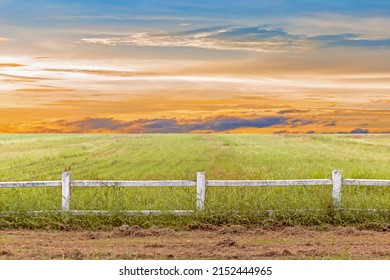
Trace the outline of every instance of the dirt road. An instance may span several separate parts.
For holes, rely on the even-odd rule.
[[[241,226],[219,227],[208,225],[203,225],[195,229],[184,231],[175,231],[165,228],[161,229],[157,228],[143,229],[125,225],[110,231],[55,231],[33,230],[0,230],[0,259],[390,259],[390,232],[386,232],[367,230],[361,230],[351,227],[327,227],[321,230],[312,228],[294,227],[286,227],[266,229],[256,228],[247,229]]]

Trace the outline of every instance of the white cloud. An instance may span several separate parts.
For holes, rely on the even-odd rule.
[[[306,48],[308,44],[305,40],[296,36],[293,37],[288,34],[283,33],[278,29],[273,30],[268,27],[234,27],[229,27],[213,28],[201,30],[191,30],[187,32],[177,33],[172,32],[158,33],[134,33],[127,36],[106,37],[84,38],[79,41],[85,43],[103,44],[113,46],[123,45],[142,46],[167,47],[190,47],[220,50],[253,51],[256,52],[285,52],[300,51]]]

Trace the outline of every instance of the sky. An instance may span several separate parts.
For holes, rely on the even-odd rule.
[[[240,0],[170,0],[116,0],[112,1],[86,0],[82,1],[68,0],[0,0],[0,133],[390,133],[390,0],[330,0],[326,1],[306,0]]]

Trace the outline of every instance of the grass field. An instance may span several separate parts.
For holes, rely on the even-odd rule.
[[[60,180],[63,170],[71,170],[73,180],[173,180],[196,179],[196,171],[205,171],[208,179],[319,179],[330,178],[333,169],[343,170],[343,178],[390,179],[390,135],[295,135],[291,134],[269,135],[176,134],[154,135],[88,135],[84,134],[60,135],[4,135],[0,136],[0,181],[21,181]],[[0,189],[0,211],[16,211],[20,214],[0,217],[0,227],[41,227],[48,224],[61,226],[65,224],[98,227],[117,225],[123,223],[147,225],[154,224],[185,224],[202,222],[223,223],[258,223],[279,222],[292,224],[319,223],[390,223],[390,214],[380,212],[373,214],[366,211],[351,211],[335,212],[332,206],[331,187],[302,186],[295,187],[239,188],[209,187],[207,191],[206,210],[203,214],[187,217],[129,217],[113,214],[110,218],[93,216],[81,217],[51,216],[30,217],[22,213],[32,210],[59,210],[61,206],[61,188]],[[102,188],[73,188],[71,209],[114,210],[154,210],[195,209],[195,188],[188,187],[178,188],[169,187],[157,188],[123,188],[106,187]],[[342,186],[342,208],[348,208],[390,210],[390,188]],[[258,215],[259,210],[280,210],[279,214],[272,217]],[[297,209],[320,209],[320,211],[293,212]]]

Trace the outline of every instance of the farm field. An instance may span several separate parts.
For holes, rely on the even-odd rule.
[[[362,211],[333,211],[330,186],[300,186],[295,187],[268,187],[256,188],[208,187],[205,212],[189,216],[158,215],[154,216],[128,216],[119,214],[116,210],[151,210],[196,209],[195,187],[132,188],[104,187],[72,188],[71,209],[112,210],[113,215],[89,215],[81,216],[61,214],[29,215],[26,211],[61,210],[61,187],[0,189],[0,211],[14,213],[0,216],[0,259],[390,259],[389,233],[390,221],[390,188],[343,186],[341,195],[343,208],[358,208]],[[195,135],[189,134],[173,135],[6,135],[0,136],[0,181],[25,181],[60,180],[63,170],[71,171],[73,180],[196,180],[196,171],[205,171],[208,179],[330,179],[332,170],[339,169],[343,171],[343,178],[390,179],[390,135]],[[259,214],[259,210],[278,210],[273,216]],[[384,210],[377,212],[366,211],[373,208]]]
[[[104,135],[73,134],[55,135],[2,135],[0,137],[0,181],[26,181],[61,180],[61,174],[64,170],[71,171],[73,180],[195,180],[197,171],[205,171],[208,179],[330,179],[332,170],[342,170],[343,178],[390,179],[390,135],[293,135],[289,134],[271,135],[176,134]],[[390,188],[343,186],[342,191],[342,207],[364,210],[334,213],[332,208],[331,186],[299,186],[295,187],[211,187],[207,188],[206,212],[192,217],[116,217],[109,219],[102,217],[86,217],[87,222],[82,222],[83,218],[67,217],[66,221],[73,225],[99,228],[117,226],[122,223],[169,226],[182,226],[189,223],[271,223],[275,220],[289,224],[346,223],[362,222],[389,223],[388,212],[367,213],[366,209],[390,210]],[[103,187],[97,188],[72,188],[71,209],[84,210],[196,210],[195,187],[153,187],[143,188]],[[63,217],[44,216],[40,217],[28,217],[24,212],[36,210],[61,210],[61,187],[26,188],[0,189],[0,211],[17,212],[16,217],[1,217],[0,226],[41,227],[50,220],[57,227],[61,227]],[[272,217],[257,215],[262,210],[278,210],[277,214]],[[296,213],[297,209],[308,211]]]
[[[105,135],[83,134],[8,134],[0,134],[0,152],[2,159],[0,167],[0,180],[57,180],[64,169],[71,170],[74,179],[113,179],[120,180],[137,179],[141,180],[152,179],[194,179],[196,171],[206,171],[208,177],[214,179],[271,179],[328,178],[333,169],[342,169],[345,177],[389,179],[390,153],[390,135],[357,134],[341,135],[313,135],[276,134],[272,135],[222,134],[117,134]]]

